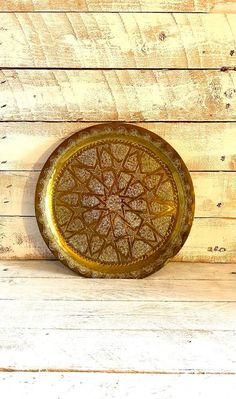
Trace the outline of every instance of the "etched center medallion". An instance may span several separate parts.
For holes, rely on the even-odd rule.
[[[141,144],[132,143],[125,139],[123,140],[106,139],[83,147],[67,160],[61,169],[53,188],[53,214],[57,228],[69,247],[78,254],[83,257],[102,264],[114,264],[123,265],[147,258],[157,251],[168,239],[172,232],[175,225],[178,208],[178,196],[175,182],[166,164],[151,151]]]
[[[109,195],[106,200],[106,204],[107,208],[111,211],[116,211],[120,210],[121,212],[122,200],[118,195]]]

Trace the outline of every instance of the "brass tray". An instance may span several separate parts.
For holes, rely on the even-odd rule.
[[[76,272],[88,277],[133,278],[142,278],[158,270],[181,249],[188,235],[192,224],[194,212],[194,192],[190,175],[183,161],[174,149],[160,137],[149,131],[133,125],[113,123],[93,126],[76,133],[64,141],[51,155],[44,166],[38,181],[36,191],[36,215],[40,231],[46,243],[55,256]]]

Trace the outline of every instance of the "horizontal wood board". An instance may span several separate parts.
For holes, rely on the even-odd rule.
[[[84,278],[70,279],[61,279],[39,278],[35,279],[23,278],[12,279],[0,278],[1,296],[1,301],[28,301],[44,301],[44,305],[40,308],[46,313],[48,312],[42,307],[47,307],[47,301],[61,301],[61,308],[63,301],[75,301],[82,302],[87,301],[102,302],[106,302],[108,306],[110,301],[154,302],[153,306],[159,306],[157,302],[219,302],[236,302],[235,281],[223,281],[193,280],[189,281],[179,280],[151,280],[145,279],[141,280],[97,279],[88,279]],[[229,306],[235,317],[236,306]],[[74,310],[80,312],[78,303],[76,310],[72,303],[71,311]],[[18,323],[21,321],[16,317],[11,323]],[[181,321],[174,327],[179,330]],[[223,305],[217,309],[227,308],[227,304]],[[43,324],[43,320],[38,320],[38,325]],[[159,323],[163,323],[163,317],[160,317]],[[114,325],[110,323],[109,329],[113,329]],[[30,319],[27,323],[34,323]],[[132,329],[132,325],[129,325],[128,329]],[[230,330],[233,330],[232,325],[232,320]],[[8,328],[6,323],[3,328]],[[26,303],[24,307],[29,307]],[[58,315],[58,320],[62,318]],[[8,318],[10,324],[10,315]],[[225,329],[224,325],[221,330]],[[145,331],[145,324],[143,328]]]
[[[164,14],[152,13],[29,13],[1,13],[0,42],[0,67],[63,68],[206,68],[236,67],[236,14],[198,14],[170,13]]]
[[[189,170],[194,171],[213,171],[217,170],[226,171],[236,171],[236,147],[232,144],[236,142],[236,123],[170,123],[139,123],[137,125],[150,130],[156,133],[171,144],[178,152],[185,162]],[[46,122],[23,122],[19,123],[15,122],[2,122],[0,125],[0,170],[40,170],[53,150],[65,139],[74,133],[95,123],[89,123],[73,122],[69,123],[65,122],[60,123]]]
[[[221,399],[223,395],[227,395],[227,399],[234,399],[235,385],[235,375],[182,375],[184,374],[176,375],[137,374],[112,373],[64,372],[58,372],[50,373],[42,372],[38,373],[26,372],[16,372],[12,373],[6,372],[0,376],[0,381],[3,392],[8,392],[10,397],[14,397],[16,390],[19,398],[29,399],[33,397],[39,399],[43,396],[52,398],[73,399],[77,397],[78,390],[83,397],[89,397],[92,392],[96,393],[96,399],[104,399],[105,395],[109,395],[110,399],[119,399],[124,397],[128,399],[134,399],[141,395],[151,399],[155,394],[164,399],[172,399],[177,398],[187,399],[191,393],[191,399],[207,399],[210,397],[217,399]]]
[[[235,356],[235,331],[168,330],[156,331],[149,330],[140,332],[135,330],[127,331],[107,331],[91,330],[90,332],[81,330],[45,329],[42,333],[41,329],[30,329],[26,330],[5,328],[0,330],[0,338],[2,343],[1,358],[2,369],[41,370],[65,370],[92,371],[97,370],[105,372],[117,369],[123,371],[132,371],[153,372],[157,370],[161,373],[193,372],[202,373],[218,373],[220,368],[221,373],[236,373]]]
[[[145,278],[145,280],[192,280],[236,281],[236,264],[203,263],[174,262],[172,261],[168,263],[161,269],[157,272]],[[0,260],[0,274],[1,278],[9,279],[9,283],[11,278],[24,278],[33,279],[41,278],[64,279],[84,279],[65,266],[60,261],[52,260]]]
[[[3,309],[0,321],[0,329],[6,327],[6,319],[8,328],[33,329],[63,329],[74,330],[79,328],[84,331],[91,330],[119,330],[128,331],[132,329],[141,331],[146,330],[171,330],[175,329],[182,330],[190,330],[199,329],[203,331],[222,331],[222,327],[226,331],[236,331],[236,306],[235,302],[220,301],[216,302],[172,302],[144,301],[130,302],[126,300],[118,301],[113,301],[109,307],[106,301],[101,302],[91,300],[73,301],[65,301],[61,299],[55,300],[44,300],[44,295],[41,300],[33,299],[29,301],[20,298],[16,300],[2,300],[2,305]],[[44,308],[44,316],[37,320],[41,313]],[[215,288],[209,284],[209,288]],[[43,282],[37,280],[38,284]],[[151,283],[149,288],[152,289]],[[26,288],[23,281],[23,286]]]
[[[146,11],[151,12],[172,12],[170,11],[182,12],[186,11],[191,12],[236,12],[236,9],[234,0],[200,0],[196,1],[190,0],[118,0],[71,0],[67,1],[59,0],[2,0],[0,7],[0,11],[53,11],[51,12],[60,11],[79,11],[90,12],[95,11],[102,12],[106,11],[113,12],[121,11],[128,12],[138,11],[142,12]]]
[[[236,71],[188,70],[52,70],[7,70],[0,70],[0,121],[81,121],[157,121],[236,121]]]

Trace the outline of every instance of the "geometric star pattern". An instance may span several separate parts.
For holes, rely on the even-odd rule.
[[[178,198],[176,185],[168,168],[154,153],[142,145],[123,140],[106,139],[80,149],[65,163],[53,188],[53,216],[58,229],[68,245],[77,253],[86,258],[101,264],[125,264],[145,259],[158,251],[171,234],[175,225],[178,207]]]

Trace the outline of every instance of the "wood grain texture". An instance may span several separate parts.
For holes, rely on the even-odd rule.
[[[208,373],[235,373],[235,353],[233,344],[235,336],[235,281],[200,281],[158,280],[127,281],[93,280],[78,278],[55,279],[51,278],[0,278],[0,294],[3,306],[0,320],[1,354],[0,367],[4,370],[67,370],[126,373]],[[190,278],[192,273],[186,271]],[[15,386],[13,378],[11,386]],[[34,374],[37,382],[38,375]],[[183,263],[180,267],[184,269]]]
[[[138,11],[158,12],[159,11],[169,12],[173,11],[202,12],[236,12],[236,9],[234,0],[200,0],[196,1],[192,0],[118,0],[71,0],[67,1],[61,0],[11,0],[12,1],[4,0],[0,4],[0,11],[86,11],[95,11],[102,12],[107,11],[112,12],[123,11],[127,12]]]
[[[0,336],[1,342],[0,370],[16,370],[55,371],[77,371],[103,372],[100,379],[107,373],[113,372],[129,376],[143,373],[160,374],[169,377],[166,373],[190,374],[217,373],[217,377],[223,373],[236,373],[235,356],[235,326],[236,302],[235,280],[225,280],[226,273],[232,265],[205,265],[207,280],[199,279],[200,275],[199,267],[203,269],[203,265],[193,265],[193,275],[190,264],[169,264],[157,274],[161,278],[156,279],[152,276],[143,280],[101,280],[73,277],[65,274],[63,279],[58,277],[59,262],[47,262],[47,269],[53,263],[54,270],[49,277],[40,275],[40,269],[34,261],[30,270],[35,271],[37,278],[23,277],[25,273],[24,262],[12,263],[19,269],[16,275],[4,277],[6,270],[0,271],[0,297],[2,305],[0,320]],[[186,277],[186,279],[176,279],[177,268]],[[10,262],[0,262],[5,269]],[[161,274],[165,274],[169,277],[162,280]],[[34,374],[36,382],[39,374]],[[15,386],[13,378],[11,386]],[[214,280],[217,272],[218,278]]]
[[[174,147],[184,160],[189,170],[236,170],[236,148],[232,143],[236,142],[236,123],[170,123],[139,123],[137,125],[153,131],[166,140]],[[12,123],[2,122],[0,126],[0,170],[40,170],[53,150],[66,138],[79,130],[92,125],[92,123],[50,123],[10,122]]]
[[[220,14],[187,14],[131,13],[60,13],[56,14],[48,13],[2,13],[1,18],[0,41],[0,67],[65,68],[219,68],[227,66],[235,67],[236,55],[236,15]]]
[[[89,330],[91,331],[50,329],[43,330],[37,329],[9,329],[5,328],[0,330],[1,348],[0,368],[4,369],[37,370],[59,370],[64,369],[83,371],[109,371],[118,370],[123,371],[159,372],[163,373],[170,372],[187,372],[206,373],[210,372],[235,373],[236,369],[235,359],[236,355],[235,340],[235,332],[231,331],[166,330],[160,331],[137,331],[103,331]]]
[[[177,302],[139,301],[109,301],[109,307],[106,301],[65,301],[61,299],[49,301],[39,300],[19,300],[1,300],[1,308],[0,329],[5,327],[7,322],[7,327],[14,330],[15,328],[28,329],[33,328],[43,330],[48,329],[89,330],[109,330],[116,331],[118,330],[127,331],[131,329],[140,331],[147,330],[157,331],[162,330],[172,330],[231,331],[236,331],[236,302]],[[44,284],[40,280],[38,284]],[[151,283],[149,288],[152,289]]]
[[[3,392],[8,392],[9,397],[14,398],[17,391],[18,398],[23,399],[40,399],[43,397],[66,399],[75,399],[78,395],[78,390],[83,398],[90,397],[92,392],[96,393],[96,399],[103,399],[107,396],[111,399],[118,399],[123,398],[130,399],[134,399],[141,396],[150,399],[156,396],[165,399],[173,399],[177,398],[188,399],[191,391],[191,399],[207,399],[211,398],[220,399],[226,395],[227,399],[235,399],[235,375],[175,375],[137,374],[100,373],[58,372],[50,373],[42,372],[38,373],[24,372],[16,372],[12,373],[6,372],[0,374],[0,381]]]
[[[191,280],[210,280],[219,281],[217,280],[226,281],[224,280],[236,281],[236,264],[202,263],[170,262],[157,272],[145,278],[145,280],[186,280],[190,281],[190,287],[191,285]],[[0,278],[27,278],[32,279],[36,278],[71,279],[78,279],[82,278],[60,262],[55,260],[0,260]]]
[[[196,200],[195,217],[236,217],[236,173],[222,172],[191,172],[195,193]],[[0,195],[0,215],[11,216],[35,216],[34,203],[34,194],[37,181],[39,176],[39,172],[30,172],[32,171],[22,172],[0,171],[0,184],[1,188]]]
[[[110,306],[107,302],[114,301],[130,301],[169,302],[226,302],[235,302],[236,298],[235,281],[229,281],[193,280],[189,281],[181,280],[152,280],[144,279],[138,280],[112,279],[88,279],[84,278],[74,279],[62,279],[40,278],[35,279],[23,278],[18,277],[17,279],[0,278],[0,296],[1,300],[18,301],[45,301],[45,308],[48,301],[86,301],[105,302]],[[236,310],[236,304],[234,310],[234,317]],[[112,330],[113,325],[109,326]]]
[[[234,263],[236,259],[236,245],[235,241],[236,219],[225,219],[203,218],[201,219],[195,219],[193,225],[191,232],[184,246],[174,259],[175,261],[198,262],[213,262]],[[53,259],[53,256],[46,246],[39,232],[35,217],[0,217],[0,254],[2,259]]]
[[[26,120],[41,121],[61,121],[65,120],[72,121],[82,120],[87,121],[121,120],[132,121],[153,121],[157,120],[176,121],[236,120],[236,71],[186,70],[168,71],[138,70],[30,70],[1,70],[0,75],[1,88],[0,115],[0,121],[22,121]]]

